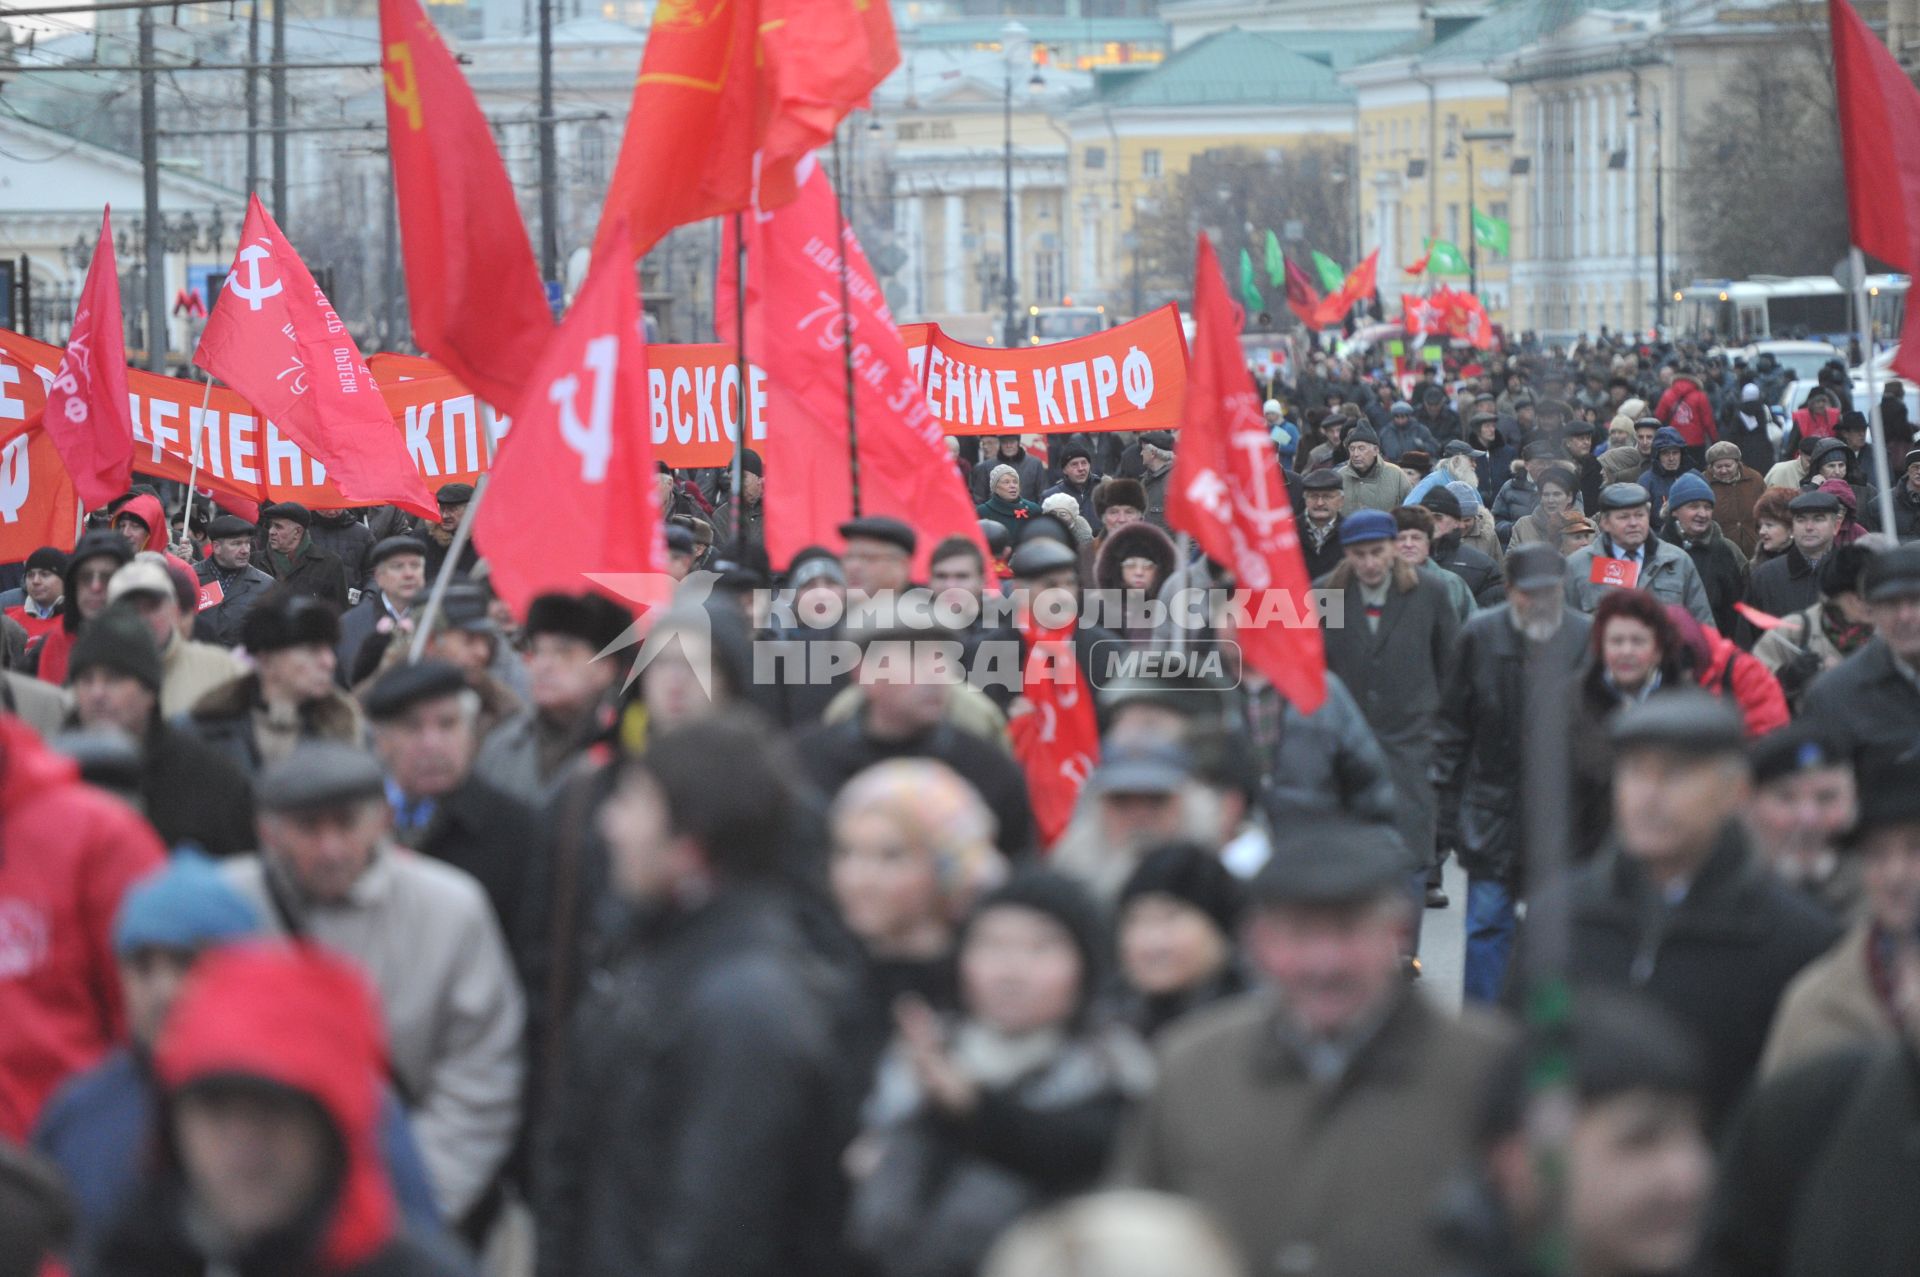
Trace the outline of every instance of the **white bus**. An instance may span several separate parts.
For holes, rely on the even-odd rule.
[[[1057,306],[1030,305],[1027,316],[1025,339],[1028,345],[1043,345],[1093,335],[1110,327],[1105,306],[1076,306],[1068,303]]]
[[[1842,344],[1856,331],[1851,295],[1830,276],[1785,277],[1760,275],[1747,280],[1699,280],[1676,293],[1678,332],[1687,335],[1709,335],[1723,345],[1737,346],[1770,339],[1824,340]],[[1898,339],[1909,280],[1906,275],[1884,274],[1868,276],[1869,307],[1876,343]]]

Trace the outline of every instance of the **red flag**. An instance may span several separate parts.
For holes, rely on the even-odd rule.
[[[43,421],[82,502],[91,510],[124,493],[131,483],[133,429],[127,384],[123,321],[109,210],[104,210],[101,230],[79,299],[64,356],[47,391]]]
[[[1354,306],[1369,297],[1375,290],[1379,250],[1376,249],[1359,265],[1345,277],[1340,288],[1327,298],[1317,312],[1316,317],[1319,322],[1314,326],[1324,328],[1339,325]]]
[[[605,202],[595,252],[601,252],[616,217],[628,219],[634,253],[643,254],[673,226],[748,207],[758,178],[761,208],[778,207],[798,197],[795,167],[804,156],[830,139],[837,124],[898,64],[899,54],[888,7],[877,0],[669,0],[657,7],[631,104],[626,132]]]
[[[1082,789],[1100,757],[1099,736],[1091,689],[1083,684],[1070,641],[1073,627],[1045,632],[1030,620],[1022,627],[1029,651],[1023,674],[1023,695],[1034,709],[1010,720],[1009,733],[1014,755],[1025,773],[1034,821],[1043,847],[1050,848],[1068,826]]]
[[[1430,244],[1419,258],[1405,267],[1405,273],[1410,276],[1418,276],[1425,273],[1429,265],[1431,254],[1431,248]]]
[[[503,411],[518,401],[554,321],[515,195],[488,125],[464,77],[417,0],[379,0],[390,156],[405,260],[408,305],[415,342],[494,407]]]
[[[1320,327],[1319,310],[1324,300],[1311,280],[1292,258],[1285,259],[1285,294],[1288,307],[1308,327]]]
[[[845,228],[847,318],[842,316],[840,258],[832,250],[839,224],[834,192],[824,172],[813,166],[804,176],[799,200],[775,212],[749,215],[748,352],[766,375],[766,416],[775,423],[763,445],[767,553],[777,569],[808,544],[840,546],[837,526],[852,516],[845,341],[852,341],[862,514],[895,515],[919,530],[915,573],[924,574],[933,545],[949,535],[964,535],[984,548],[972,499],[947,455],[944,436],[928,409],[926,395],[878,284],[851,229]],[[726,223],[716,287],[716,326],[721,342],[736,341],[733,227]]]
[[[628,603],[642,601],[647,580],[663,586],[669,580],[647,414],[648,388],[646,349],[640,328],[633,260],[622,251],[596,255],[592,269],[566,317],[548,342],[494,462],[474,528],[474,540],[488,562],[492,589],[520,616],[538,594],[551,591],[576,593],[592,587]],[[617,590],[599,577],[623,584]]]
[[[1830,0],[1829,19],[1852,242],[1864,252],[1910,275],[1920,264],[1920,94],[1890,52],[1846,0]],[[1902,342],[1893,366],[1903,377],[1920,377],[1920,342]],[[1920,313],[1920,289],[1908,292],[1906,319],[1913,322]]]
[[[227,383],[328,470],[343,494],[355,500],[390,503],[437,520],[439,507],[426,486],[353,338],[298,256],[255,196],[250,201],[240,248],[196,350],[194,363]]]
[[[1210,241],[1203,232],[1198,239],[1193,310],[1195,337],[1182,430],[1167,490],[1166,517],[1170,527],[1190,533],[1209,557],[1231,568],[1239,587],[1252,593],[1252,618],[1277,610],[1257,605],[1272,590],[1290,597],[1292,625],[1273,618],[1241,624],[1237,637],[1244,660],[1265,675],[1302,713],[1313,713],[1325,699],[1325,659],[1319,628],[1303,619],[1313,615],[1306,598],[1310,586],[1289,500],[1258,396],[1249,385],[1239,340],[1240,328]]]

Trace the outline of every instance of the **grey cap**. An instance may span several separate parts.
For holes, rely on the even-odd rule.
[[[1254,879],[1253,894],[1261,906],[1332,906],[1362,903],[1401,889],[1414,862],[1398,832],[1391,825],[1342,819],[1295,823],[1276,836],[1273,854]]]
[[[1839,513],[1843,506],[1837,495],[1831,492],[1815,490],[1808,492],[1804,492],[1792,499],[1788,504],[1788,511],[1793,514],[1828,514]]]
[[[1920,542],[1873,555],[1869,560],[1862,576],[1864,596],[1868,602],[1879,602],[1908,597],[1920,596]]]
[[[1808,456],[1816,467],[1822,464],[1830,456],[1837,454],[1850,459],[1852,454],[1845,442],[1830,436],[1819,439],[1808,451]]]
[[[1318,491],[1339,490],[1343,488],[1343,480],[1335,470],[1323,468],[1308,473],[1301,478],[1300,485],[1303,491]]]
[[[299,744],[285,759],[266,770],[255,785],[257,805],[265,811],[280,812],[327,808],[385,795],[383,774],[377,762],[365,751],[334,742],[316,741]]]
[[[1171,794],[1179,791],[1191,776],[1191,761],[1185,751],[1176,747],[1139,745],[1118,747],[1107,751],[1099,767],[1090,778],[1089,784],[1096,794]]]
[[[1440,454],[1442,459],[1458,456],[1467,456],[1479,459],[1486,459],[1489,454],[1474,448],[1467,441],[1455,439],[1448,442],[1444,445]]]
[[[1523,591],[1563,586],[1565,576],[1564,561],[1554,548],[1544,543],[1535,542],[1521,545],[1511,550],[1505,558],[1505,574],[1509,588]]]
[[[382,539],[373,546],[367,556],[365,564],[368,570],[376,569],[389,558],[404,555],[415,555],[424,559],[428,553],[428,547],[422,539],[408,535],[397,535]]]
[[[1616,752],[1637,748],[1663,748],[1695,755],[1733,755],[1746,758],[1746,740],[1742,716],[1730,701],[1699,690],[1683,689],[1654,696],[1622,710],[1611,725],[1610,737]]]
[[[440,608],[440,622],[443,628],[471,633],[494,633],[498,630],[490,615],[490,600],[487,590],[478,584],[456,580],[447,589]]]
[[[1009,559],[1009,569],[1014,577],[1031,578],[1064,568],[1078,568],[1077,552],[1051,537],[1035,536],[1025,539]]]
[[[1640,506],[1651,506],[1651,496],[1647,489],[1638,483],[1624,482],[1606,485],[1601,491],[1597,505],[1600,513],[1634,508]]]

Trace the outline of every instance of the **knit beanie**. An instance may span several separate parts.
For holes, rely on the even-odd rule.
[[[262,928],[258,912],[231,886],[209,858],[195,849],[183,848],[175,852],[167,864],[134,884],[124,895],[114,924],[113,941],[116,954],[123,957],[144,947],[191,951],[252,936]]]
[[[1667,507],[1669,512],[1691,502],[1705,501],[1711,504],[1715,501],[1713,490],[1701,476],[1694,472],[1687,472],[1673,482],[1668,490]]]
[[[70,654],[67,681],[69,685],[79,680],[88,670],[98,667],[133,678],[157,694],[164,680],[161,660],[145,622],[127,606],[115,604],[82,627]]]
[[[1478,489],[1463,481],[1455,480],[1445,485],[1447,491],[1453,494],[1458,503],[1461,517],[1467,520],[1476,519],[1483,505]]]
[[[1176,843],[1162,846],[1144,857],[1122,889],[1117,914],[1123,918],[1131,904],[1141,897],[1154,894],[1168,896],[1205,914],[1225,937],[1234,938],[1246,901],[1240,882],[1223,865],[1218,856],[1193,843]]]
[[[24,571],[43,570],[59,575],[64,575],[68,560],[67,554],[53,546],[43,546],[33,551],[25,561]]]
[[[1004,464],[999,464],[994,467],[990,473],[989,494],[993,496],[993,489],[997,487],[1003,476],[1011,477],[1018,481],[1020,477],[1018,470],[1012,466]]]
[[[964,952],[969,934],[985,914],[999,907],[1019,907],[1043,914],[1064,928],[1078,951],[1083,965],[1078,1001],[1083,1011],[1100,985],[1105,952],[1103,919],[1093,898],[1080,883],[1060,873],[1045,869],[1029,869],[1018,873],[980,898],[962,929],[955,949]]]

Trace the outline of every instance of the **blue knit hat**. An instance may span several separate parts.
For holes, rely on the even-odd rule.
[[[1341,520],[1339,535],[1340,543],[1343,547],[1357,544],[1394,539],[1396,535],[1396,526],[1391,516],[1383,511],[1365,508]]]
[[[196,849],[184,847],[174,852],[167,865],[142,879],[125,893],[115,922],[114,949],[122,957],[145,947],[192,951],[245,938],[261,931],[261,920],[256,910],[229,884],[210,859]]]
[[[1473,519],[1477,517],[1483,505],[1479,491],[1471,485],[1461,480],[1453,480],[1444,486],[1455,496],[1460,506],[1461,516],[1466,519]]]
[[[1705,501],[1712,505],[1716,499],[1709,484],[1696,473],[1688,472],[1673,481],[1668,490],[1667,507],[1670,512],[1685,504],[1697,501]]]

